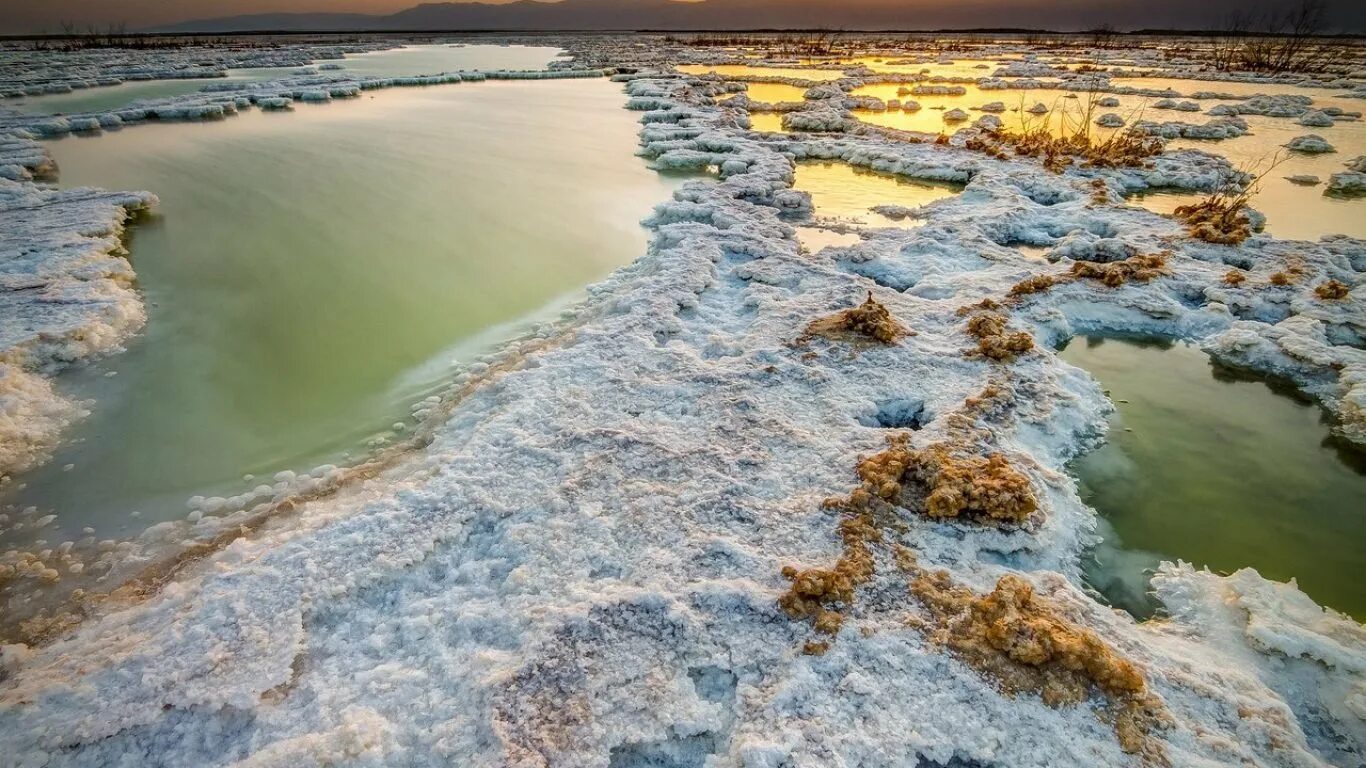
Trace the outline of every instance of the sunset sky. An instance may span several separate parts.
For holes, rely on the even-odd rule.
[[[769,0],[801,9],[818,6],[856,13],[861,9],[877,13],[884,19],[892,8],[898,28],[977,27],[1017,27],[1077,29],[1111,22],[1120,29],[1149,27],[1194,28],[1215,25],[1237,9],[1283,7],[1294,0],[1203,0],[1194,4],[1184,0],[956,0]],[[61,31],[63,21],[74,22],[78,30],[124,23],[129,31],[190,20],[263,13],[357,12],[371,14],[390,14],[417,5],[421,0],[0,0],[0,33],[15,34]],[[1366,4],[1346,0],[1329,0],[1329,17],[1335,31],[1361,32],[1366,24]],[[715,6],[755,0],[707,0]],[[576,2],[599,4],[613,0],[572,0]],[[511,2],[507,0],[486,0],[491,3]]]

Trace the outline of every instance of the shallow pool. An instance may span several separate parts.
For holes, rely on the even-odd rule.
[[[812,69],[764,66],[732,65],[689,64],[676,66],[677,70],[685,74],[698,75],[714,74],[724,77],[746,76],[755,77],[785,77],[824,82],[841,79],[844,75],[842,69]]]
[[[1366,539],[1366,455],[1330,437],[1330,424],[1320,407],[1296,397],[1288,387],[1215,365],[1201,350],[1181,343],[1107,338],[1077,338],[1061,351],[1061,358],[1090,372],[1109,392],[1116,405],[1107,444],[1072,463],[1085,499],[1102,515],[1104,540],[1088,570],[1088,581],[1112,603],[1142,617],[1151,614],[1155,606],[1147,593],[1147,572],[1161,560],[1181,559],[1225,573],[1248,566],[1275,580],[1297,579],[1301,588],[1319,602],[1360,618],[1366,617],[1366,591],[1360,579],[1361,545]]]
[[[1249,127],[1249,134],[1221,141],[1179,139],[1168,143],[1169,149],[1194,148],[1222,156],[1241,169],[1261,177],[1249,203],[1267,216],[1266,232],[1280,238],[1314,240],[1325,235],[1341,234],[1366,238],[1366,197],[1339,197],[1322,194],[1331,174],[1342,171],[1346,162],[1366,152],[1366,122],[1359,120],[1338,120],[1332,126],[1313,128],[1299,125],[1295,119],[1243,115]],[[1360,100],[1339,97],[1343,89],[1308,88],[1289,85],[1154,78],[1116,78],[1112,82],[1117,86],[1173,90],[1188,95],[1203,91],[1245,98],[1259,94],[1304,95],[1312,99],[1312,109],[1337,108],[1349,113],[1366,111]],[[1290,139],[1310,134],[1320,135],[1336,148],[1336,152],[1321,154],[1290,152],[1283,147]],[[1198,200],[1200,196],[1156,194],[1136,200],[1141,206],[1167,214],[1177,206]],[[1202,113],[1167,113],[1167,119],[1201,123],[1214,118]],[[1322,184],[1306,184],[1289,181],[1292,176],[1316,176]],[[1197,99],[1203,110],[1228,101],[1220,99]]]
[[[807,89],[791,85],[772,83],[749,83],[745,92],[751,100],[770,103],[791,102],[802,102]]]
[[[487,83],[379,91],[351,101],[297,106],[293,114],[250,112],[217,122],[144,125],[90,138],[68,138],[48,145],[61,167],[61,184],[153,190],[162,201],[154,214],[129,228],[129,249],[148,308],[148,325],[126,352],[58,377],[61,390],[92,400],[92,415],[75,426],[52,462],[16,480],[27,485],[1,501],[57,513],[56,528],[42,533],[50,542],[79,537],[82,526],[110,536],[185,515],[188,496],[240,494],[276,471],[339,463],[407,417],[411,403],[444,387],[452,357],[467,360],[580,294],[583,288],[645,252],[646,233],[638,222],[680,182],[657,175],[633,154],[638,126],[618,86],[603,80]]]
[[[815,216],[863,225],[887,227],[912,227],[922,225],[923,221],[911,218],[895,219],[869,209],[885,205],[915,208],[961,192],[962,186],[903,177],[852,166],[845,162],[798,162],[793,188],[811,194]]]
[[[777,113],[770,113],[757,112],[750,113],[751,129],[758,132],[779,133],[790,133],[782,126],[782,115]]]

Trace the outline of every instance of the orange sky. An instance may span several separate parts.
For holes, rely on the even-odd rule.
[[[17,32],[60,31],[60,20],[76,20],[81,27],[92,22],[101,25],[124,22],[131,28],[186,20],[271,12],[337,12],[392,13],[418,4],[422,0],[0,0],[0,30]],[[507,2],[511,0],[485,0],[492,3]]]
[[[1207,19],[1221,19],[1232,10],[1260,6],[1283,6],[1293,0],[1198,0],[1191,6],[1191,0],[785,0],[789,7],[870,8],[904,8],[909,20],[916,19],[916,9],[923,9],[924,18],[938,20],[945,26],[1082,28],[1113,20],[1120,28],[1191,26],[1193,14],[1203,13]],[[73,21],[79,31],[121,23],[131,30],[183,21],[249,14],[280,12],[349,12],[387,14],[415,6],[424,0],[0,0],[0,34],[61,33],[63,21]],[[1333,24],[1337,28],[1360,29],[1366,21],[1366,5],[1359,0],[1328,0]],[[722,7],[728,0],[708,0]],[[491,3],[505,3],[513,0],[482,0]]]

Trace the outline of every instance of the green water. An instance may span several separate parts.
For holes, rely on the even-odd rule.
[[[539,314],[542,318],[645,250],[648,235],[638,222],[680,182],[652,173],[635,155],[637,125],[618,86],[603,80],[486,83],[380,91],[357,100],[297,107],[292,114],[251,112],[212,123],[151,124],[91,138],[73,137],[51,143],[63,185],[152,190],[162,199],[156,214],[131,226],[129,249],[147,303],[148,325],[124,353],[59,377],[60,389],[93,400],[92,415],[74,427],[53,462],[19,479],[28,486],[1,501],[57,513],[59,531],[44,532],[50,542],[76,537],[85,525],[107,536],[185,515],[188,496],[238,494],[254,486],[241,478],[338,462],[409,413],[411,403],[443,388],[453,356],[468,361]]]
[[[1215,365],[1202,351],[1184,344],[1109,338],[1078,338],[1059,353],[1063,359],[1090,372],[1109,392],[1116,405],[1107,444],[1073,462],[1072,470],[1081,482],[1083,497],[1102,515],[1105,543],[1097,549],[1087,578],[1111,603],[1139,616],[1150,616],[1156,606],[1147,593],[1147,569],[1177,558],[1224,573],[1250,566],[1273,580],[1297,579],[1300,587],[1317,601],[1360,618],[1366,617],[1366,589],[1360,578],[1361,546],[1366,540],[1366,455],[1330,437],[1330,422],[1319,407],[1295,396],[1288,387]]]
[[[317,61],[313,67],[328,63],[342,64],[343,70],[334,74],[390,77],[419,75],[469,69],[543,69],[561,50],[553,47],[420,45],[354,55],[339,61]],[[174,80],[130,81],[114,86],[93,87],[62,94],[50,94],[5,102],[25,112],[72,114],[123,108],[138,100],[158,99],[198,92],[207,85],[234,82],[258,82],[286,77],[298,71],[299,67],[230,69],[224,78]]]

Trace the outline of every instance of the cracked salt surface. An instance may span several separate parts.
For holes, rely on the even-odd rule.
[[[1238,178],[1226,160],[1190,150],[1157,155],[1146,168],[1045,170],[1029,159],[996,160],[964,147],[969,132],[944,145],[893,138],[827,114],[803,115],[803,124],[842,132],[761,137],[741,129],[743,113],[711,103],[726,88],[669,74],[619,75],[642,119],[642,153],[661,169],[717,168],[719,180],[689,182],[653,214],[648,252],[596,287],[563,323],[539,328],[532,345],[470,365],[457,380],[465,389],[426,447],[324,499],[299,504],[291,517],[220,545],[167,584],[143,579],[52,643],[4,649],[0,699],[0,745],[23,764],[98,765],[153,757],[174,764],[732,765],[1184,765],[1353,766],[1366,752],[1366,629],[1247,569],[1225,576],[1164,564],[1152,584],[1170,619],[1146,624],[1097,604],[1079,585],[1095,519],[1064,469],[1105,432],[1109,403],[1096,381],[1049,351],[1074,334],[1124,332],[1192,340],[1217,359],[1286,377],[1328,408],[1345,440],[1366,441],[1366,359],[1361,351],[1363,242],[1344,237],[1304,244],[1256,234],[1237,247],[1196,242],[1173,220],[1111,202],[1150,188],[1210,189]],[[859,459],[882,450],[910,408],[887,404],[920,404],[905,438],[916,451],[971,434],[970,451],[997,454],[1030,489],[1038,509],[1018,528],[931,518],[892,504],[877,539],[863,539],[871,565],[828,636],[780,611],[784,568],[826,568],[845,552],[839,507],[822,502],[857,488]],[[1052,702],[1026,689],[1010,697],[959,641],[937,637],[941,615],[907,589],[911,566],[982,595],[1001,579],[1031,585],[1061,637],[1094,638],[1131,667],[1163,716],[1139,728],[1145,755],[1124,752],[1104,696]],[[965,183],[963,193],[936,202],[925,225],[814,254],[800,252],[792,228],[811,214],[811,199],[790,187],[798,160],[836,161],[920,180]],[[728,60],[732,55],[599,35],[563,41],[587,66]],[[881,344],[836,337],[800,340],[814,321],[865,303],[869,295],[907,332]],[[1002,323],[1036,341],[1012,360],[984,359],[960,312],[1002,311]],[[1145,277],[1111,286],[1090,278],[1115,260],[1170,251]],[[1047,288],[1006,297],[1029,276],[1054,277]],[[1113,51],[1103,55],[1155,66],[1151,51]],[[1046,266],[1013,245],[1049,246]],[[988,43],[981,58],[993,59],[1013,46]],[[1021,61],[1017,77],[1035,76],[1041,66]],[[1331,278],[1350,290],[1316,293]]]

